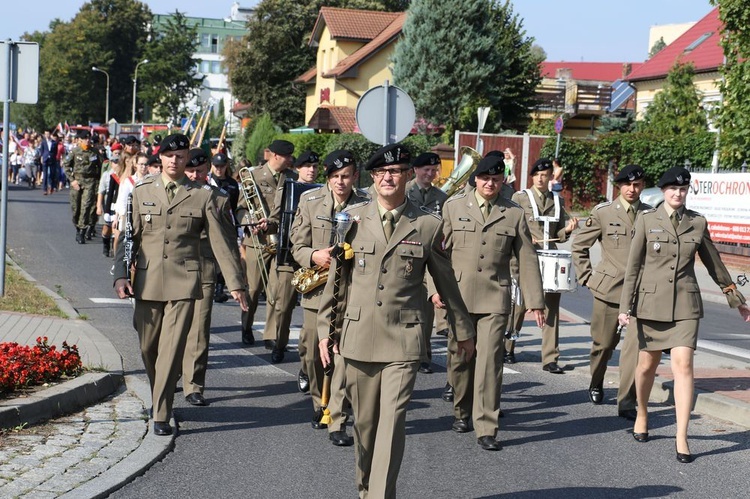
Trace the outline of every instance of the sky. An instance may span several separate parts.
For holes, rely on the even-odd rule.
[[[699,20],[712,9],[709,0],[626,0],[612,1],[590,0],[513,0],[514,9],[523,18],[528,37],[532,36],[545,51],[550,61],[623,62],[636,62],[645,60],[649,51],[648,42],[649,27],[658,24],[675,24]],[[0,19],[0,37],[17,41],[24,32],[47,31],[53,19],[71,20],[83,4],[85,0],[5,0]],[[222,18],[229,16],[233,0],[145,0],[151,10],[160,15],[178,10],[189,16],[200,17]],[[254,5],[257,0],[239,1],[244,8]]]

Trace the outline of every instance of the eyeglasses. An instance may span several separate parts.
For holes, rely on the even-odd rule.
[[[404,169],[398,168],[383,168],[381,169],[376,169],[371,171],[371,175],[376,178],[382,178],[388,173],[395,178],[399,177],[409,170],[408,168]]]

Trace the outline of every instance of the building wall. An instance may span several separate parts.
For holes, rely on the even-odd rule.
[[[701,96],[704,107],[709,108],[715,105],[721,98],[718,86],[719,86],[721,75],[717,72],[697,74],[694,78],[694,83]],[[636,97],[636,119],[643,119],[646,109],[653,101],[656,94],[662,90],[666,80],[660,79],[658,80],[638,81],[633,83],[637,90]]]
[[[648,54],[655,43],[662,37],[668,46],[693,26],[697,23],[695,22],[689,22],[687,23],[656,25],[651,26],[649,32],[648,46],[644,54],[648,55]]]

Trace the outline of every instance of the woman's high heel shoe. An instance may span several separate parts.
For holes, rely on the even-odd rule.
[[[637,442],[642,443],[648,442],[649,438],[649,433],[647,432],[643,433],[639,433],[633,432],[633,437]]]
[[[693,461],[693,457],[691,454],[687,454],[681,453],[677,450],[677,445],[676,448],[676,458],[678,462],[688,464],[686,463],[690,463]]]

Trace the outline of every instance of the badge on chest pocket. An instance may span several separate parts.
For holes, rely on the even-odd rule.
[[[396,254],[398,258],[398,268],[397,273],[399,277],[407,279],[412,277],[416,271],[418,265],[420,265],[423,257],[424,251],[423,247],[420,245],[411,244],[402,242],[396,249]]]

